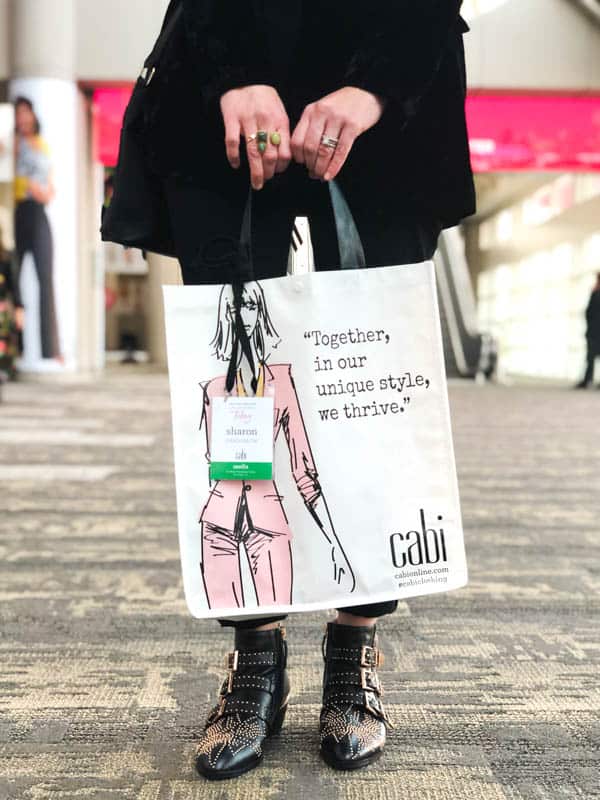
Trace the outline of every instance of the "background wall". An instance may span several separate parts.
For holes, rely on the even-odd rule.
[[[77,77],[81,80],[132,80],[136,78],[147,55],[150,51],[160,28],[168,0],[77,0],[76,20],[77,24]]]
[[[582,378],[585,359],[585,308],[600,268],[600,175],[566,175],[548,176],[544,185],[475,226],[473,231],[476,241],[472,243],[471,258],[480,267],[476,280],[480,328],[497,337],[500,350],[500,362],[504,373],[573,381]]]
[[[600,26],[594,24],[578,5],[570,0],[510,0],[494,10],[480,16],[471,22],[471,31],[465,37],[469,85],[473,88],[579,89],[583,90],[600,89]]]

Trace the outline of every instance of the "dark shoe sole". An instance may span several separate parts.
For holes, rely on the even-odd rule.
[[[228,770],[213,770],[200,767],[196,760],[196,768],[199,774],[210,780],[223,780],[237,777],[250,771],[259,765],[263,758],[263,754],[234,769]],[[288,706],[288,702],[279,709],[267,734],[264,741],[265,743],[269,738],[278,734],[281,730]]]
[[[320,754],[323,760],[330,766],[339,770],[355,770],[367,766],[380,758],[383,753],[383,748],[370,754],[361,759],[339,761],[326,750],[320,750]]]

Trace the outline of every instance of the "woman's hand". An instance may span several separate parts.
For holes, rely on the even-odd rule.
[[[28,183],[28,189],[31,197],[39,203],[46,204],[50,202],[54,195],[53,186],[49,184],[46,187],[40,183],[32,179],[30,179]]]
[[[240,166],[240,135],[245,136],[252,186],[256,189],[261,189],[265,181],[271,179],[275,172],[283,172],[291,161],[289,119],[281,98],[273,87],[266,85],[254,85],[228,91],[221,96],[220,102],[225,128],[225,144],[228,161],[235,170]],[[268,135],[265,152],[261,154],[258,148],[258,140],[247,142],[247,138],[260,130],[267,131]],[[276,131],[280,132],[281,140],[279,146],[272,145],[269,134]]]
[[[28,183],[28,187],[29,193],[33,199],[39,203],[45,203],[45,194],[44,187],[38,182],[32,179],[30,179]]]
[[[292,135],[291,144],[292,155],[295,161],[306,164],[311,177],[328,180],[335,178],[344,164],[357,137],[376,124],[382,116],[385,106],[385,100],[377,95],[356,87],[348,86],[334,92],[307,106]],[[335,150],[320,143],[323,135],[339,140]]]
[[[356,580],[351,567],[345,555],[342,550],[332,544],[330,553],[333,569],[333,579],[337,586],[341,587],[345,592],[352,592],[356,585]]]
[[[333,570],[333,581],[347,592],[353,591],[356,585],[356,578],[335,531],[327,505],[320,502],[323,496],[317,482],[318,492],[310,503],[305,500],[306,505],[326,540],[328,551],[328,559],[331,563]]]

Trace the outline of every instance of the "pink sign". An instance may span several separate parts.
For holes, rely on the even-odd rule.
[[[484,94],[474,93],[467,98],[467,117],[473,169],[477,172],[521,171],[600,171],[600,95],[583,95]]]
[[[96,128],[94,138],[96,146],[95,159],[106,166],[111,167],[116,165],[118,156],[120,133],[124,113],[134,85],[117,88],[113,87],[99,88],[95,90],[93,99],[94,107],[94,116]]]
[[[600,171],[600,95],[477,93],[468,96],[466,108],[473,169],[477,172],[520,171]],[[132,91],[130,87],[98,88],[94,93],[97,128],[97,160],[107,166],[114,166],[117,162],[120,130],[124,111]]]

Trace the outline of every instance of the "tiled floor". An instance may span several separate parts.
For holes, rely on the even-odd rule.
[[[350,800],[565,800],[600,797],[600,392],[545,388],[501,388],[452,383],[451,402],[471,579],[467,589],[408,601],[378,626],[387,663],[380,670],[388,706],[398,724],[379,763],[352,775],[334,772],[319,760],[317,727],[321,675],[320,636],[327,612],[291,616],[288,622],[292,703],[281,737],[272,741],[262,766],[240,779],[213,784],[195,775],[192,763],[194,743],[223,673],[222,656],[230,646],[230,633],[212,623],[193,620],[187,613],[181,588],[175,514],[167,379],[146,369],[112,370],[100,381],[9,385],[0,412],[0,666],[0,799],[203,800],[339,798]]]

